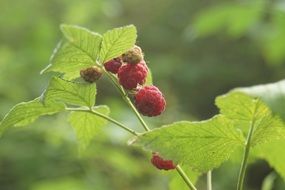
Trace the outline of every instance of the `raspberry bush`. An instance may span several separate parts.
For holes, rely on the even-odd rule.
[[[55,114],[59,112],[69,112],[69,122],[76,133],[80,151],[84,151],[96,135],[98,130],[109,122],[134,136],[128,144],[142,147],[150,152],[150,165],[160,170],[176,170],[178,174],[185,183],[185,188],[195,190],[195,179],[207,172],[207,190],[212,189],[212,171],[226,161],[241,158],[241,165],[237,185],[238,190],[242,189],[250,154],[254,158],[265,159],[276,171],[281,176],[285,179],[285,152],[280,144],[285,142],[284,109],[277,109],[275,105],[284,104],[285,92],[285,80],[272,84],[243,88],[237,88],[226,94],[216,98],[216,104],[220,111],[216,116],[204,121],[177,121],[168,125],[157,128],[155,126],[149,127],[142,116],[154,117],[162,114],[166,107],[166,101],[163,93],[152,82],[151,72],[147,65],[142,48],[136,45],[136,29],[133,25],[112,29],[101,35],[81,27],[70,25],[62,25],[61,28],[64,38],[57,46],[51,58],[51,63],[40,73],[55,72],[56,76],[52,77],[48,86],[40,96],[31,101],[18,104],[11,109],[3,119],[0,125],[0,134],[10,127],[27,126],[41,116]],[[118,91],[121,97],[133,112],[145,132],[139,132],[108,116],[111,110],[105,105],[96,105],[97,88],[95,83],[103,77],[104,75]],[[186,168],[186,173],[182,168]]]

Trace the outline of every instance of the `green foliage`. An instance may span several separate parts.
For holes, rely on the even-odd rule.
[[[104,119],[93,114],[89,112],[83,112],[77,111],[71,113],[70,116],[69,120],[76,133],[77,139],[79,143],[79,151],[81,152],[87,148],[91,141],[105,124],[108,122]],[[92,108],[93,110],[105,115],[108,115],[110,111],[108,107],[106,106],[98,106]]]
[[[63,24],[60,28],[65,37],[70,43],[80,50],[85,53],[91,58],[96,61],[99,52],[101,43],[102,41],[102,37],[100,34],[92,32],[85,28],[77,26]]]
[[[142,146],[148,150],[159,152],[163,157],[172,159],[177,163],[185,164],[195,170],[205,172],[220,165],[223,161],[227,160],[232,152],[238,147],[243,145],[244,139],[240,133],[236,131],[231,121],[222,116],[218,116],[209,120],[200,122],[193,122],[183,121],[164,126],[142,135],[135,141],[135,144]]]
[[[67,79],[71,79],[79,77],[79,72],[81,69],[95,65],[96,60],[99,52],[102,39],[101,35],[98,34],[81,27],[70,25],[61,25],[61,29],[66,39],[61,42],[55,50],[51,58],[51,63],[41,72],[53,71],[63,73]]]
[[[50,61],[50,63],[41,73],[49,72],[52,71],[56,72],[63,73],[65,78],[67,79],[71,79],[78,78],[80,75],[80,70],[91,66],[94,65],[94,60],[88,55],[83,51],[79,49],[70,43],[63,41],[58,44],[58,45],[54,51]]]
[[[135,26],[131,25],[119,28],[116,28],[108,31],[104,34],[103,35],[103,40],[99,56],[100,63],[104,63],[110,60],[119,56],[124,53],[128,50],[132,48],[135,44],[137,36],[137,32]]]
[[[284,34],[285,30],[284,23],[285,16],[284,11],[277,9],[278,5],[274,5],[274,2],[266,1],[251,1],[253,2],[231,3],[232,4],[227,3],[221,4],[201,11],[193,22],[193,27],[196,33],[200,36],[206,36],[224,31],[234,37],[249,36],[253,40],[262,46],[261,49],[266,59],[271,63],[280,64],[284,60],[285,40]],[[270,30],[266,28],[270,26]],[[255,35],[251,35],[254,31]],[[269,18],[264,19],[265,16]],[[270,20],[270,25],[268,22]]]
[[[281,175],[284,181],[285,179],[285,162],[284,164],[285,157],[285,153],[283,145],[284,145],[285,141],[284,139],[282,140],[274,141],[266,144],[260,145],[254,148],[254,154],[258,156],[260,158],[266,160],[269,164],[271,166],[277,171],[277,173]]]
[[[4,130],[9,127],[16,126],[16,127],[25,126],[33,122],[39,117],[45,115],[51,115],[58,112],[63,110],[64,108],[65,107],[61,104],[53,105],[48,104],[44,104],[42,103],[40,98],[36,98],[36,99],[29,102],[26,102],[20,103],[13,107],[6,115],[2,121],[0,125],[0,135]]]
[[[264,101],[270,108],[273,112],[279,114],[284,120],[285,118],[285,108],[284,110],[285,104],[285,80],[283,80],[273,83],[260,85],[256,85],[251,87],[237,88],[233,90],[243,92],[250,95],[254,97],[258,97]]]
[[[209,120],[198,122],[188,122],[184,121],[171,124],[140,135],[134,142],[138,145],[143,146],[145,149],[158,152],[167,158],[173,159],[178,163],[189,165],[192,168],[204,172],[212,169],[218,166],[229,158],[231,154],[236,148],[245,146],[245,141],[242,134],[239,133],[237,129],[241,129],[246,135],[250,127],[254,128],[251,141],[251,147],[280,139],[285,139],[285,127],[279,117],[273,115],[268,107],[260,100],[239,92],[233,92],[228,94],[221,96],[216,99],[216,103],[220,110],[221,114]]]
[[[96,84],[70,82],[60,78],[56,77],[55,77],[53,78],[52,78],[48,87],[44,94],[44,102],[49,102],[60,101],[64,103],[73,105],[82,106],[92,107],[95,103],[96,89]]]
[[[202,11],[196,18],[194,22],[193,26],[198,35],[204,36],[220,31],[225,28],[230,35],[239,37],[249,30],[260,18],[262,14],[262,10],[264,6],[264,4],[260,2],[253,2],[255,3],[240,4],[234,3],[236,4],[224,4],[215,6]]]
[[[233,121],[235,126],[240,129],[245,133],[247,133],[250,126],[253,126],[254,131],[252,137],[251,145],[254,146],[260,143],[264,143],[272,140],[279,139],[285,139],[285,129],[284,125],[279,117],[273,115],[270,109],[260,100],[238,92],[234,92],[217,98],[216,101],[217,106],[220,108],[221,113]]]

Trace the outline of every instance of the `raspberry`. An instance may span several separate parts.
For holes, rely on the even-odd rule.
[[[88,82],[92,83],[96,81],[100,78],[102,74],[102,70],[99,68],[95,66],[91,67],[85,69],[82,69],[80,72],[81,77],[87,82]]]
[[[133,48],[122,55],[122,59],[125,63],[136,64],[142,61],[143,59],[143,55],[142,51],[140,47],[135,45]]]
[[[164,160],[164,159],[160,157],[158,153],[153,153],[152,157],[151,162],[155,167],[161,170],[161,169],[166,170],[171,170],[176,168],[176,166],[173,162],[172,160]]]
[[[119,83],[126,89],[128,90],[135,89],[139,83],[141,85],[145,83],[148,71],[148,69],[146,63],[143,61],[139,62],[141,63],[135,64],[126,64],[121,67],[120,68],[118,72]]]
[[[146,116],[151,116],[149,117],[160,115],[165,109],[166,102],[163,95],[156,86],[145,86],[138,91],[135,96],[135,105],[139,112]]]
[[[104,64],[105,69],[110,72],[114,74],[116,74],[121,66],[122,64],[121,59],[119,58],[115,58],[105,63]]]

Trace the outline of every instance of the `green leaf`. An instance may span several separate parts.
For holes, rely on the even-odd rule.
[[[282,177],[284,181],[285,179],[285,161],[284,163],[285,157],[285,150],[283,146],[285,144],[285,140],[278,140],[265,144],[264,144],[257,146],[253,149],[253,153],[259,157],[267,161],[271,167],[272,166]]]
[[[220,115],[209,120],[198,122],[193,122],[183,121],[171,124],[140,135],[134,142],[136,144],[144,147],[145,149],[160,153],[164,157],[168,159],[172,159],[177,163],[188,165],[193,169],[205,172],[219,166],[223,162],[227,160],[232,152],[238,147],[244,145],[244,138],[234,127],[231,121]]]
[[[262,15],[262,10],[264,6],[263,2],[255,3],[240,4],[236,3],[228,3],[222,4],[218,6],[208,8],[199,13],[193,23],[193,27],[197,33],[201,36],[205,36],[222,31],[226,29],[229,34],[235,37],[239,37],[245,33],[259,20]]]
[[[135,44],[137,36],[137,32],[135,26],[133,25],[129,25],[127,26],[113,29],[106,32],[103,36],[103,40],[100,52],[99,57],[100,62],[103,63],[119,56],[127,51],[132,48]]]
[[[83,106],[91,107],[94,106],[95,102],[96,91],[96,87],[95,83],[91,84],[87,83],[79,83],[68,81],[65,80],[57,77],[53,77],[55,78],[52,78],[48,87],[44,94],[44,102],[51,102],[60,101],[67,104]]]
[[[77,139],[79,143],[79,150],[81,151],[85,150],[92,140],[104,125],[108,122],[104,119],[89,112],[81,112],[77,111],[71,113],[70,116],[69,120],[76,133]],[[101,114],[108,115],[110,111],[108,107],[106,106],[98,106],[93,108],[93,110],[94,110],[101,113]]]
[[[13,107],[6,115],[2,121],[0,125],[0,134],[2,134],[4,130],[10,127],[17,126],[15,127],[25,126],[33,122],[39,117],[45,115],[50,115],[58,112],[64,110],[64,106],[61,104],[51,105],[53,104],[45,104],[45,105],[41,102],[40,98],[35,98],[37,99],[27,102],[20,103]]]
[[[273,83],[266,84],[247,87],[233,89],[235,91],[243,92],[250,95],[254,97],[258,97],[262,100],[270,107],[273,112],[279,114],[284,120],[285,118],[285,80],[283,80]]]
[[[86,68],[93,66],[95,63],[93,59],[86,54],[86,53],[72,45],[71,43],[67,42],[60,42],[54,51],[52,55],[50,60],[50,64],[44,69],[41,72],[41,74],[52,71],[55,72],[63,73],[65,78],[69,80],[74,79],[80,77],[80,70]]]
[[[66,79],[72,79],[80,77],[80,70],[92,66],[96,64],[96,62],[102,40],[102,36],[96,33],[90,31],[84,28],[78,26],[66,25],[61,25],[61,29],[66,39],[58,44],[52,55],[50,60],[50,64],[44,69],[43,69],[41,73],[53,71],[56,72],[63,73]]]
[[[100,49],[100,47],[102,40],[102,36],[87,29],[82,27],[72,25],[68,25],[62,24],[60,28],[67,40],[71,43],[77,48],[81,50],[94,60],[96,60]]]
[[[268,142],[277,139],[285,139],[285,128],[283,123],[278,116],[274,116],[269,108],[259,99],[250,97],[251,96],[238,92],[232,92],[223,96],[219,96],[216,100],[216,103],[220,109],[220,112],[234,122],[235,126],[239,128],[246,134],[248,131],[251,125],[253,125],[253,133],[251,143],[252,146],[259,144]]]

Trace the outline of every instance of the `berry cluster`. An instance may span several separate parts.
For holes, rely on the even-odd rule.
[[[134,99],[134,103],[136,108],[142,115],[151,117],[160,115],[165,109],[166,103],[163,95],[158,88],[152,85],[145,86],[145,84],[149,70],[145,61],[143,53],[140,47],[135,45],[132,49],[124,53],[119,57],[115,58],[104,63],[104,67],[106,71],[111,73],[117,75],[119,84],[128,92],[135,92]],[[99,79],[102,73],[97,67],[91,67],[80,71],[81,76],[85,81],[90,82],[94,82]],[[171,160],[164,160],[156,153],[154,153],[151,161],[153,165],[160,169],[168,170],[173,169],[176,167]]]
[[[164,111],[166,103],[163,95],[156,86],[142,86],[145,84],[146,80],[149,70],[145,61],[143,53],[140,47],[135,45],[132,49],[123,54],[119,57],[109,61],[104,64],[105,70],[117,75],[120,84],[124,89],[129,90],[135,91],[134,103],[139,112],[143,115],[151,117],[160,115]]]
[[[176,166],[173,162],[172,160],[164,160],[163,157],[162,159],[158,153],[153,153],[152,156],[151,163],[157,168],[161,170],[163,169],[164,170],[171,170],[176,168]]]

